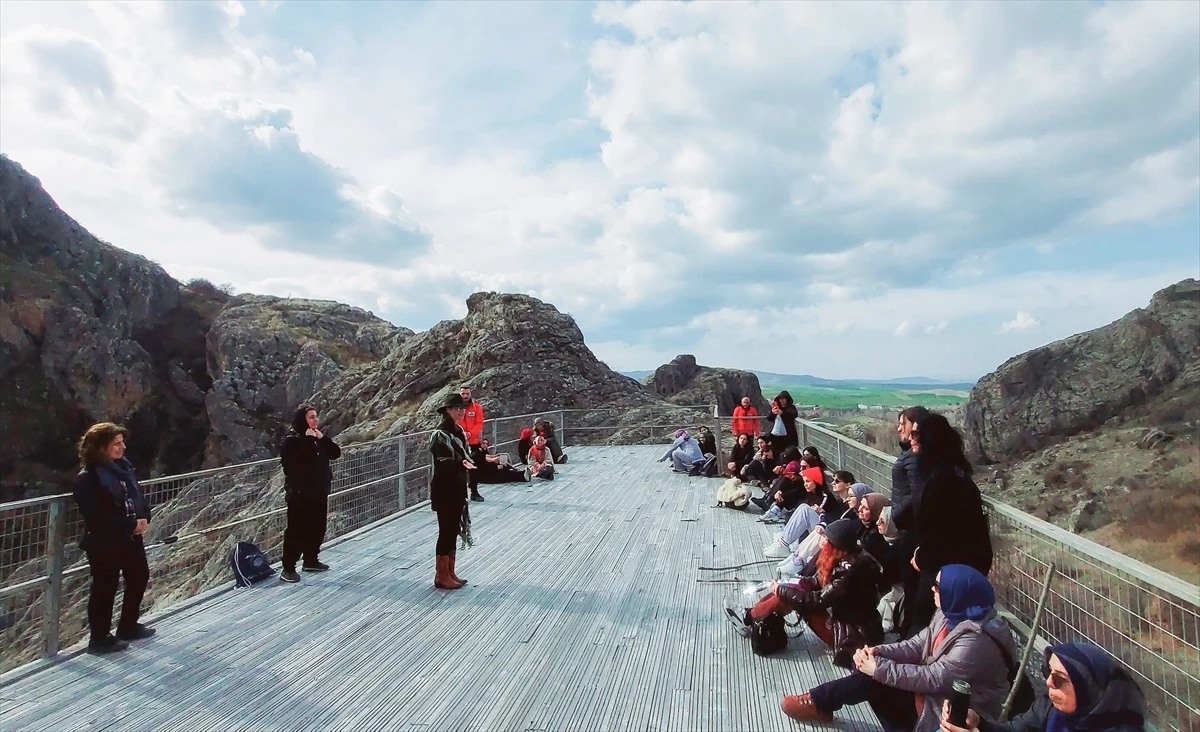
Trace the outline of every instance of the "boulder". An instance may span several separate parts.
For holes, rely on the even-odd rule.
[[[1135,310],[1112,324],[1046,345],[1008,360],[998,370],[979,380],[963,409],[968,448],[975,460],[986,463],[1017,459],[1061,439],[1153,409],[1164,421],[1194,419],[1197,408],[1194,396],[1200,383],[1200,281],[1190,278],[1157,292],[1147,308]]]
[[[1098,529],[1111,522],[1111,517],[1104,508],[1101,502],[1094,498],[1087,498],[1079,502],[1070,513],[1067,520],[1068,527],[1074,533],[1081,533]]]
[[[691,406],[717,404],[721,416],[730,416],[742,397],[749,396],[760,415],[769,413],[769,405],[763,397],[757,375],[748,371],[700,366],[693,355],[684,354],[676,357],[670,362],[657,368],[653,374],[645,378],[642,383],[661,397],[674,404]]]

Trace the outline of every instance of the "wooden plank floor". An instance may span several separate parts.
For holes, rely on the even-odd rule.
[[[697,578],[735,576],[696,569],[758,560],[771,531],[748,514],[711,507],[718,480],[676,475],[656,459],[664,447],[575,447],[555,482],[482,487],[487,502],[472,505],[477,544],[459,554],[459,570],[471,583],[456,593],[432,588],[434,517],[429,510],[416,511],[331,547],[322,556],[334,569],[325,575],[304,574],[300,585],[269,582],[228,592],[158,621],[158,636],[114,657],[79,655],[0,688],[0,726],[4,730],[294,730],[592,730],[792,730],[800,728],[780,712],[780,698],[842,674],[810,633],[792,640],[786,655],[758,658],[722,616],[722,601],[737,585],[697,583]],[[879,730],[870,710],[864,705],[837,714],[842,730]],[[766,578],[770,564],[739,571],[741,577]]]

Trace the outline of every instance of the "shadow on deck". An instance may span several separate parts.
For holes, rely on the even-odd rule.
[[[76,655],[12,682],[0,691],[0,715],[5,730],[136,729],[175,730],[308,729],[331,730],[797,730],[779,709],[780,698],[844,673],[831,665],[823,645],[809,634],[793,639],[786,655],[758,658],[722,617],[721,602],[737,585],[697,583],[697,577],[734,577],[696,569],[758,560],[771,531],[745,514],[711,507],[718,480],[679,476],[655,461],[663,446],[577,447],[555,481],[483,487],[486,504],[471,504],[477,544],[459,554],[459,573],[471,581],[465,589],[451,593],[432,588],[435,517],[428,509],[416,510],[332,546],[321,557],[334,568],[325,575],[306,574],[297,586],[271,580],[252,588],[227,591],[157,621],[158,635],[115,657]],[[849,730],[879,730],[868,708],[863,706],[839,712],[840,727]],[[769,564],[738,572],[740,577],[766,578]]]

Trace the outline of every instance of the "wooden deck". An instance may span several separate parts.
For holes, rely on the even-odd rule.
[[[434,515],[424,508],[333,545],[322,556],[334,569],[291,586],[272,580],[252,588],[227,591],[156,622],[159,635],[115,656],[76,655],[0,688],[0,726],[4,731],[106,729],[161,730],[546,730],[793,730],[801,728],[780,712],[780,698],[841,674],[812,634],[793,639],[786,654],[760,659],[722,616],[722,600],[736,585],[697,583],[697,577],[766,578],[770,564],[734,572],[699,571],[698,566],[723,566],[757,560],[770,531],[747,514],[712,507],[718,481],[672,474],[665,463],[655,463],[662,446],[574,448],[555,482],[482,487],[487,503],[472,505],[477,546],[459,553],[459,571],[471,584],[455,593],[432,588]],[[842,730],[878,730],[879,725],[865,705],[838,713]]]

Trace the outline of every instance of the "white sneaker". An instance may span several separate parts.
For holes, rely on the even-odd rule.
[[[778,564],[776,568],[780,575],[787,577],[797,576],[802,568],[802,566],[796,564],[794,555],[789,554],[785,559]]]
[[[765,557],[770,558],[780,558],[789,557],[791,553],[790,547],[784,543],[781,539],[777,539],[766,546],[763,552]]]

